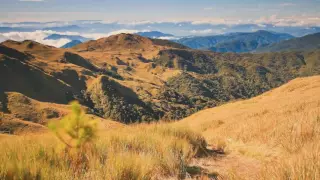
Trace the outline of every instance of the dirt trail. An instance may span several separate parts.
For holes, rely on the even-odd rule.
[[[204,157],[200,157],[192,159],[191,163],[189,165],[189,179],[205,179],[222,180],[230,178],[230,175],[234,174],[237,178],[242,177],[247,180],[257,180],[257,174],[262,165],[259,160],[233,153],[228,154],[220,151],[214,150],[212,146],[208,146],[209,153]]]

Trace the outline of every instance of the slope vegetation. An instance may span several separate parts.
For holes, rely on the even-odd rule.
[[[257,49],[256,52],[272,52],[291,51],[309,51],[313,50],[318,49],[320,48],[320,33],[316,33],[316,34],[307,35],[303,37],[291,39],[290,40],[284,41],[277,43],[272,44],[268,46],[260,48]]]

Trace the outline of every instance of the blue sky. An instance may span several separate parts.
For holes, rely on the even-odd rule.
[[[132,21],[198,21],[227,24],[230,23],[263,22],[284,21],[282,22],[297,21],[300,23],[309,24],[320,22],[320,0],[296,0],[288,1],[270,0],[266,1],[258,0],[201,0],[194,1],[188,0],[156,0],[152,1],[148,0],[64,0],[1,0],[0,13],[0,22],[7,22],[38,21],[44,22],[49,21],[95,20],[112,21],[121,21],[125,22]]]

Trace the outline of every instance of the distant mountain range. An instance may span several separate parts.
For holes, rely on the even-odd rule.
[[[253,51],[258,48],[264,47],[277,42],[294,38],[291,34],[280,33],[270,32],[261,30],[251,33],[232,33],[223,35],[209,36],[200,37],[184,38],[180,39],[175,42],[177,42],[194,49],[208,49],[217,52],[237,52],[235,53],[249,52]]]
[[[261,48],[257,49],[256,52],[272,52],[291,51],[305,51],[317,49],[320,49],[320,33],[317,33],[309,35],[303,37],[291,39],[290,40],[282,41],[278,43],[272,44],[268,46]]]
[[[196,23],[191,21],[185,22],[156,22],[133,23],[93,21],[71,21],[67,22],[61,21],[56,21],[54,22],[22,22],[18,23],[14,22],[10,23],[0,23],[0,32],[31,32],[37,30],[50,30],[60,32],[67,32],[92,33],[110,33],[112,32],[130,28],[130,30],[135,30],[140,31],[153,29],[162,32],[168,32],[181,36],[191,36],[189,35],[197,36],[201,35],[203,36],[221,34],[239,32],[253,32],[259,30],[263,30],[282,33],[288,33],[294,36],[299,37],[315,33],[320,32],[320,26],[293,26],[287,25],[263,24],[254,24],[250,23],[246,24],[232,24],[234,25],[226,24]]]
[[[61,48],[71,48],[82,43],[81,41],[77,40],[72,40],[71,42],[64,44],[66,45],[61,46]]]
[[[65,26],[49,27],[41,29],[43,30],[49,30],[61,32],[71,31],[72,32],[79,32],[83,30],[83,28],[76,25],[67,25],[69,26]]]
[[[53,40],[66,39],[75,40],[83,42],[90,40],[91,40],[90,38],[86,38],[82,36],[78,35],[66,35],[56,34],[52,34],[50,35],[43,40]]]
[[[152,38],[170,37],[172,37],[175,35],[163,33],[158,31],[148,31],[146,32],[139,32],[135,34],[145,37]]]

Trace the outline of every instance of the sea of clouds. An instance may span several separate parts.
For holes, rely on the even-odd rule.
[[[71,41],[71,40],[66,38],[62,38],[57,40],[45,39],[47,37],[52,34],[69,35],[79,35],[83,37],[93,39],[95,40],[101,38],[106,37],[117,34],[124,33],[129,33],[133,34],[134,33],[140,32],[142,31],[126,29],[122,29],[120,30],[114,31],[107,33],[89,33],[69,32],[58,32],[50,30],[38,30],[30,32],[14,32],[0,33],[0,42],[2,42],[8,40],[21,41],[28,40],[32,40],[43,44],[52,46],[56,47],[60,47]]]
[[[15,41],[32,40],[44,44],[57,47],[60,47],[71,41],[71,39],[65,38],[56,40],[46,39],[45,38],[52,34],[69,35],[76,35],[95,40],[103,37],[107,37],[111,35],[122,33],[130,33],[132,34],[140,32],[152,31],[154,30],[175,35],[177,36],[165,37],[158,37],[156,38],[172,40],[182,37],[197,36],[204,36],[238,32],[252,32],[260,30],[265,30],[275,32],[287,33],[299,37],[313,33],[320,32],[320,17],[307,17],[303,16],[299,17],[290,17],[280,18],[275,15],[273,16],[261,18],[254,21],[244,22],[220,19],[218,18],[212,19],[204,19],[200,21],[187,21],[165,22],[140,21],[134,22],[115,22],[93,21],[47,22],[38,22],[0,23],[0,29],[5,28],[0,35],[0,42],[10,39]]]
[[[51,34],[52,34],[55,32],[38,30],[37,31],[31,32],[16,32],[0,33],[0,42],[2,42],[6,40],[22,41],[27,40],[31,40],[36,41],[40,43],[52,46],[59,47],[60,47],[69,42],[71,41],[68,39],[49,40],[45,40],[45,38]]]

